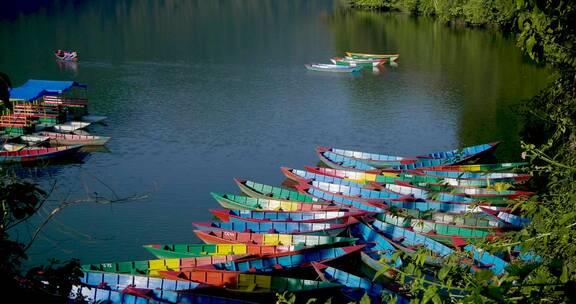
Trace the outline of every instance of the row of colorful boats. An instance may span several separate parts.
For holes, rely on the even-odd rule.
[[[332,64],[317,63],[305,64],[305,66],[308,70],[328,72],[347,73],[353,73],[362,71],[364,69],[373,69],[382,66],[388,62],[393,65],[398,58],[400,54],[370,54],[347,52],[345,57],[335,57],[330,59]]]
[[[517,190],[530,176],[516,171],[525,163],[470,164],[493,152],[499,143],[490,143],[465,148],[406,157],[321,147],[315,150],[325,167],[284,168],[280,171],[288,178],[284,188],[237,178],[235,182],[243,194],[210,193],[222,208],[208,210],[218,221],[194,223],[194,234],[204,243],[176,244],[148,244],[143,247],[155,257],[149,260],[95,263],[83,265],[84,277],[74,287],[70,298],[82,297],[90,302],[105,301],[114,303],[273,303],[277,293],[294,292],[301,301],[311,297],[320,299],[332,297],[333,303],[344,303],[368,295],[374,304],[393,298],[398,303],[408,303],[411,299],[404,286],[415,278],[400,275],[398,271],[405,261],[405,257],[413,255],[422,247],[433,253],[424,263],[431,267],[426,279],[433,284],[437,279],[434,273],[446,258],[457,251],[469,252],[468,258],[461,259],[462,267],[470,270],[489,269],[496,276],[502,275],[512,260],[536,261],[540,258],[532,253],[522,253],[520,249],[509,252],[489,252],[479,246],[479,241],[497,238],[507,231],[521,229],[530,221],[508,209],[515,198],[532,196],[532,192]],[[374,273],[386,269],[383,276],[374,280]]]
[[[10,90],[11,108],[4,111],[0,118],[0,133],[2,140],[2,145],[0,149],[0,164],[27,163],[37,163],[74,156],[83,151],[85,146],[104,146],[111,137],[92,135],[84,130],[92,124],[102,123],[107,117],[88,114],[87,85],[71,81],[29,80],[21,86]],[[83,91],[81,97],[77,97],[79,90]]]

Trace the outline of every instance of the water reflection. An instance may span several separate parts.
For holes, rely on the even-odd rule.
[[[56,59],[56,62],[61,72],[65,72],[70,75],[68,76],[73,79],[77,77],[78,77],[78,62],[70,61],[64,61]]]
[[[371,53],[401,53],[397,63],[392,63],[394,78],[396,84],[393,88],[381,85],[377,86],[368,78],[362,78],[357,81],[345,83],[352,95],[351,102],[361,99],[369,92],[382,96],[377,102],[380,106],[390,107],[394,104],[404,103],[407,109],[419,107],[429,112],[446,113],[441,115],[420,114],[415,124],[426,129],[438,124],[433,120],[446,120],[447,124],[428,136],[440,138],[453,130],[457,132],[458,140],[456,144],[467,146],[502,139],[505,145],[498,150],[505,160],[518,156],[519,147],[518,142],[519,123],[511,108],[523,99],[533,96],[546,82],[548,74],[543,69],[527,64],[520,51],[514,48],[514,42],[497,32],[464,28],[452,28],[427,18],[415,18],[406,15],[336,9],[327,21],[332,31],[337,52],[352,51]],[[412,100],[411,94],[416,93],[417,100]],[[370,115],[361,111],[357,115]]]

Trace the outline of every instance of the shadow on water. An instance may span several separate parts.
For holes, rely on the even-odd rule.
[[[83,151],[83,147],[79,152],[65,158],[61,158],[53,160],[41,161],[31,163],[3,165],[1,167],[6,173],[15,175],[21,178],[40,178],[38,179],[47,178],[54,178],[64,170],[66,166],[79,166],[85,163],[85,162],[89,157],[90,153],[87,151]]]

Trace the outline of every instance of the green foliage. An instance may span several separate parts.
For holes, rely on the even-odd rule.
[[[23,262],[27,259],[26,250],[30,244],[24,244],[11,239],[9,232],[14,229],[34,215],[45,201],[47,194],[35,184],[15,178],[3,175],[0,179],[0,210],[2,214],[0,221],[0,284],[9,295],[20,297],[18,299],[35,301],[39,299],[49,302],[56,300],[60,301],[62,296],[67,296],[71,288],[72,283],[76,282],[82,274],[78,260],[73,260],[62,264],[56,260],[50,261],[49,265],[32,268],[23,276],[21,268]]]

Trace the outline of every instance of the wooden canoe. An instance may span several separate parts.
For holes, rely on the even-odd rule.
[[[83,145],[77,145],[75,146],[64,146],[45,148],[29,148],[14,152],[8,152],[6,151],[0,152],[0,164],[19,163],[30,163],[35,162],[52,160],[53,159],[66,157],[74,154],[78,152]]]
[[[97,146],[105,145],[110,139],[110,137],[89,135],[66,134],[62,133],[52,132],[39,132],[38,134],[49,138],[51,144],[56,145],[74,145]]]
[[[239,244],[156,244],[144,245],[143,247],[160,260],[161,259],[186,258],[208,256],[241,255],[252,255],[259,256],[279,253],[299,250],[305,248],[304,246],[281,245],[276,246],[272,245],[263,246],[237,243]]]
[[[263,233],[271,233],[292,234],[297,235],[301,234],[310,235],[336,236],[346,229],[348,224],[313,223],[291,222],[257,222],[235,221],[229,222],[193,222],[193,224],[197,229],[209,231],[213,231],[215,230],[229,232],[240,232]]]
[[[360,217],[368,214],[368,212],[360,211],[349,212],[345,211],[324,211],[302,212],[267,211],[236,210],[208,209],[211,213],[222,221],[227,222],[233,219],[244,221],[261,222],[294,222],[317,223],[341,223],[348,222],[349,217]]]
[[[267,199],[236,195],[229,194],[211,193],[214,199],[223,207],[227,209],[238,210],[278,211],[300,212],[315,211],[338,211],[343,207],[336,205],[331,205],[326,202],[304,202],[290,201],[279,199]]]
[[[305,247],[342,243],[353,244],[356,239],[352,238],[323,236],[305,235],[277,234],[265,234],[238,232],[218,231],[210,231],[194,230],[194,233],[203,241],[208,244],[233,244],[240,243],[265,246],[271,245],[276,246],[280,245],[284,246],[288,246],[292,245],[297,246],[307,246]]]

